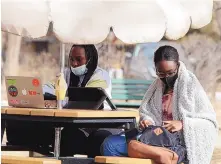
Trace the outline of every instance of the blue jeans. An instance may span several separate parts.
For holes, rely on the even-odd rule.
[[[112,135],[108,137],[104,140],[104,141],[101,147],[101,154],[105,156],[116,156],[127,157],[128,155],[127,144],[126,140],[125,135]]]
[[[106,138],[101,146],[101,154],[104,156],[113,156],[128,157],[128,155],[127,144],[125,135],[124,134],[122,135],[113,135],[109,136]],[[173,151],[177,152],[177,153],[179,157],[179,162],[182,159],[184,159],[186,155],[186,150],[180,145],[178,145],[172,148]],[[141,135],[141,134],[140,134],[136,136],[136,138],[138,141]],[[187,162],[182,161],[185,163]]]

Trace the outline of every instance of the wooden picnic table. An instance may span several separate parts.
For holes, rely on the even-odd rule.
[[[65,109],[61,110],[55,109],[42,109],[24,108],[5,107],[2,107],[1,110],[1,114],[12,114],[21,115],[38,116],[42,116],[61,117],[66,117],[89,118],[97,117],[106,118],[117,118],[132,117],[136,117],[139,115],[137,111],[127,110],[119,110],[115,111],[103,110],[92,110],[84,109],[86,110],[78,109]]]
[[[136,119],[139,115],[138,111],[122,110],[117,111],[93,110],[89,110],[67,109],[60,110],[56,109],[41,109],[25,108],[3,107],[1,109],[1,114],[2,124],[3,124],[8,120],[24,121],[33,122],[31,121],[38,122],[42,122],[52,124],[56,127],[64,127],[68,124],[70,124],[74,125],[79,128],[119,128],[130,129],[136,127]],[[4,133],[4,130],[1,132]]]
[[[101,127],[108,128],[115,128],[124,124],[126,125],[126,124],[130,126],[130,127],[134,127],[136,123],[136,118],[139,114],[138,111],[134,111],[124,110],[116,111],[94,110],[89,110],[67,109],[60,110],[56,109],[42,109],[24,108],[2,107],[1,111],[2,119],[3,120],[11,120],[34,121],[39,121],[48,123],[52,123],[59,127],[66,124],[76,124],[76,126],[86,128],[90,128],[94,127],[103,128]]]

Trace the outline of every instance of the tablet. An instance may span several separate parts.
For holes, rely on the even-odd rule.
[[[116,107],[111,101],[107,94],[103,88],[87,87],[69,87],[68,89],[69,101],[67,105],[63,108],[82,109],[101,109],[104,101],[106,100],[107,102],[113,110],[116,110]]]

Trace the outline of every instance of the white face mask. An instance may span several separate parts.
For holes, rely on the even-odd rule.
[[[71,70],[76,76],[80,76],[85,74],[86,72],[87,74],[88,68],[87,70],[86,64],[83,65],[75,68],[71,66]]]

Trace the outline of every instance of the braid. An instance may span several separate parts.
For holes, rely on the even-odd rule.
[[[88,71],[85,75],[84,79],[81,85],[82,87],[86,87],[85,86],[90,79],[97,67],[98,63],[98,53],[94,45],[84,45],[85,52],[88,59],[88,63],[87,65]]]

